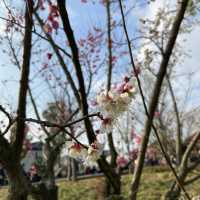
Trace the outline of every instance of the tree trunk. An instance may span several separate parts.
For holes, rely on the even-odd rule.
[[[8,169],[7,168],[7,172],[9,180],[10,187],[9,189],[9,193],[7,199],[10,200],[27,200],[27,197],[29,192],[30,186],[27,179],[23,173],[21,166],[14,166],[13,164],[12,168]]]
[[[72,172],[71,167],[71,159],[69,156],[67,159],[67,180],[70,181],[71,179],[71,170]]]
[[[50,159],[49,157],[47,164],[48,162],[47,167],[47,176],[45,181],[45,185],[44,183],[42,188],[41,188],[43,193],[44,193],[43,197],[45,197],[41,200],[47,200],[45,199],[52,200],[57,200],[58,198],[58,188],[55,183],[54,165],[56,159],[56,155],[55,152],[51,152],[51,154]]]
[[[48,173],[47,177],[45,177],[41,184],[37,185],[35,191],[32,192],[32,196],[37,200],[58,200],[58,187],[55,183],[54,171],[48,171]]]
[[[55,185],[51,187],[46,186],[44,183],[41,183],[38,187],[37,193],[34,193],[33,197],[38,200],[58,200],[58,187]]]
[[[42,183],[37,186],[35,190],[36,191],[32,191],[32,195],[35,199],[40,200],[58,200],[58,188],[55,183],[55,178],[54,167],[57,160],[58,156],[60,152],[60,148],[52,148],[49,143],[46,143],[46,158],[47,156],[46,165],[46,170],[44,175],[42,179]]]
[[[118,190],[115,186],[114,188],[113,185],[108,181],[110,180],[106,180],[106,186],[105,199],[108,200],[124,200],[123,196],[121,194],[121,179],[120,181],[121,176],[119,175],[118,174],[115,178],[115,180],[118,185]]]
[[[116,186],[113,185],[108,179],[109,178],[106,178],[106,182],[105,195],[108,199],[108,197],[111,198],[114,194],[114,196],[122,194],[121,193],[121,178],[120,174],[115,174],[117,175],[113,178],[115,183],[116,183]]]
[[[77,168],[77,164],[75,160],[75,159],[72,158],[71,163],[71,167],[72,171],[70,172],[72,172],[71,176],[71,180],[74,181],[75,181],[77,177],[76,178],[77,173],[76,175]]]

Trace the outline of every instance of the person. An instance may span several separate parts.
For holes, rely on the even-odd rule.
[[[5,183],[5,173],[2,165],[0,163],[0,186],[3,186]]]
[[[29,174],[30,172],[30,178],[31,182],[38,182],[42,179],[41,178],[38,174],[38,172],[37,167],[33,164],[30,169]]]

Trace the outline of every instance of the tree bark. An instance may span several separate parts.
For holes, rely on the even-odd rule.
[[[71,168],[72,172],[71,176],[71,180],[74,181],[76,180],[77,176],[76,171],[77,173],[77,165],[76,160],[72,158],[71,163]]]
[[[16,123],[17,123],[16,131],[15,136],[16,134],[15,141],[11,144],[7,143],[7,147],[2,147],[4,148],[0,159],[3,165],[6,170],[9,180],[10,187],[9,192],[7,199],[10,200],[26,200],[30,190],[30,186],[29,182],[26,177],[20,164],[23,142],[25,135],[25,123],[23,119],[26,117],[26,99],[28,86],[28,82],[30,67],[31,51],[32,43],[32,30],[33,22],[32,20],[33,4],[32,0],[28,0],[26,5],[25,18],[25,33],[24,37],[23,58],[23,62],[21,70],[21,78],[20,83],[19,96],[17,114],[17,119]],[[0,141],[5,145],[5,139],[1,138]],[[7,157],[6,159],[5,154]]]
[[[47,187],[45,183],[42,183],[40,184],[34,188],[33,192],[32,190],[32,195],[34,199],[39,200],[58,200],[58,187],[55,185],[52,187],[51,188]]]
[[[21,76],[19,93],[18,102],[17,116],[16,127],[16,138],[13,145],[13,153],[15,156],[17,162],[20,162],[21,157],[20,157],[22,149],[24,139],[25,135],[25,124],[24,120],[26,116],[26,101],[28,86],[29,79],[30,65],[31,56],[32,38],[32,31],[33,21],[32,17],[33,9],[33,4],[32,0],[28,0],[26,5],[25,20],[25,30],[23,56],[23,62],[21,70]]]
[[[60,146],[54,147],[50,146],[49,142],[46,143],[47,147],[46,146],[47,153],[46,170],[46,174],[44,178],[43,183],[39,185],[40,187],[40,191],[42,199],[43,200],[47,200],[45,199],[52,200],[57,200],[58,198],[58,188],[56,185],[55,180],[55,176],[54,167],[56,162],[58,158],[58,156],[60,152]]]
[[[121,193],[121,178],[113,168],[111,168],[111,166],[106,162],[105,157],[101,157],[101,159],[99,159],[98,163],[100,168],[103,172],[105,174],[106,178],[109,182],[112,187],[112,194],[116,194],[117,195]]]
[[[7,199],[10,200],[27,200],[28,192],[29,194],[30,185],[27,178],[25,176],[23,172],[23,170],[21,166],[17,164],[15,165],[14,163],[16,162],[10,162],[9,164],[5,166],[7,173],[9,181],[9,185],[10,185],[9,189],[9,193]]]

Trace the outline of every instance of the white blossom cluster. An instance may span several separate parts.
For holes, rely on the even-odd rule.
[[[96,142],[92,143],[89,147],[87,152],[87,156],[85,162],[86,165],[96,165],[96,162],[100,157],[102,153],[103,149],[103,144]]]
[[[131,78],[125,77],[123,83],[119,85],[113,86],[109,92],[105,90],[101,91],[97,96],[96,101],[102,115],[102,121],[100,131],[110,133],[112,130],[117,118],[127,110],[136,92],[135,83],[135,78],[133,77]]]
[[[118,85],[113,86],[109,92],[105,90],[103,90],[97,95],[96,100],[96,104],[101,113],[101,120],[102,118],[100,132],[107,133],[108,133],[112,132],[113,126],[117,120],[128,108],[136,92],[135,83],[135,78],[133,77],[131,78],[125,77],[122,83]],[[75,142],[69,142],[67,146],[68,150],[68,155],[76,159],[83,160],[85,165],[96,165],[96,162],[100,157],[102,153],[103,149],[103,144],[99,142],[98,138],[94,143],[90,144],[88,148],[79,143]],[[124,164],[125,160],[120,159],[120,163]]]
[[[71,142],[67,144],[68,151],[68,155],[73,158],[77,159],[85,161],[84,162],[84,164],[89,165],[95,165],[96,162],[100,157],[103,150],[103,144],[100,143],[96,141],[93,143],[87,148],[80,144],[75,142]]]

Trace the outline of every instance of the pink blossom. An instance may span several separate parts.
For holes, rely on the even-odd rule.
[[[59,24],[58,21],[54,20],[53,19],[52,24],[53,29],[57,30],[59,28]]]
[[[117,87],[117,91],[121,93],[125,92],[124,91],[124,87],[126,84],[127,83],[123,83]]]
[[[99,159],[101,154],[103,150],[103,145],[96,141],[90,145],[88,149],[88,153],[85,164],[88,165],[96,165],[96,161]]]
[[[125,83],[129,82],[130,78],[126,76],[124,77],[124,81]]]
[[[141,137],[137,135],[136,135],[135,139],[135,143],[138,144],[142,143],[141,142]]]
[[[50,60],[52,58],[52,54],[51,53],[47,53],[47,58]]]
[[[113,119],[109,117],[107,117],[103,119],[102,122],[101,126],[101,130],[107,132],[108,133],[112,131],[113,125]]]
[[[127,159],[123,156],[118,156],[116,161],[117,165],[117,166],[122,168],[126,166],[128,163],[128,159]]]
[[[77,158],[83,158],[85,155],[86,157],[87,151],[84,147],[77,143],[70,143],[68,149],[69,156],[72,157],[76,159]]]
[[[141,142],[141,136],[137,134],[133,128],[132,127],[131,134],[131,139],[133,139],[134,140],[136,144],[140,144]]]
[[[51,4],[49,5],[50,15],[54,17],[58,17],[59,16],[58,7],[55,5]]]
[[[160,112],[156,111],[155,113],[154,111],[154,116],[156,117],[160,117]]]
[[[131,160],[136,160],[138,156],[138,149],[136,148],[134,149],[130,152],[129,157]]]
[[[45,9],[44,4],[44,0],[39,0],[39,7],[42,11],[43,10]]]
[[[90,101],[91,106],[97,106],[98,105],[97,101],[93,100]]]
[[[131,139],[134,139],[137,134],[136,133],[134,128],[132,128],[131,131]]]

